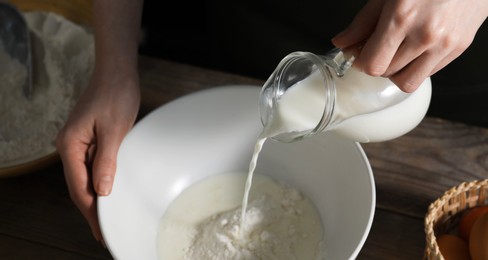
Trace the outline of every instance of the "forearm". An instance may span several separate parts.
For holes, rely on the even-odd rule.
[[[137,67],[137,53],[140,28],[143,0],[95,0],[94,5],[94,25],[95,29],[96,69],[109,74],[117,73],[122,75],[136,73]]]

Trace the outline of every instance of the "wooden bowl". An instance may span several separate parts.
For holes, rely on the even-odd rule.
[[[93,0],[14,0],[10,0],[9,3],[13,4],[20,10],[24,12],[33,11],[41,11],[52,12],[61,15],[70,20],[80,25],[88,27],[92,26],[93,22],[93,16],[92,12],[93,8]],[[39,158],[26,162],[4,167],[0,167],[0,178],[5,177],[11,177],[36,171],[53,164],[54,163],[59,161],[59,156],[56,151]]]
[[[19,9],[24,12],[31,11],[44,11],[57,13],[74,22],[81,25],[90,26],[93,24],[93,0],[25,0],[10,0],[10,3],[14,4]]]

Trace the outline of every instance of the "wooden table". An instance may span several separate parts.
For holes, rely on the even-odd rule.
[[[422,259],[425,242],[423,219],[429,204],[443,194],[445,190],[462,182],[488,177],[488,129],[480,128],[433,118],[426,118],[417,128],[405,136],[388,142],[363,145],[372,165],[376,182],[377,206],[372,229],[358,259]],[[109,252],[92,238],[90,229],[77,209],[70,200],[64,180],[61,163],[59,162],[49,167],[27,175],[0,180],[0,259],[111,259]],[[232,84],[246,84],[261,85],[263,81],[145,57],[140,58],[140,67],[143,102],[141,108],[141,116],[158,106],[185,94],[209,87]]]

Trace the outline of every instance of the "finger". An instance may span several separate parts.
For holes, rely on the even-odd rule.
[[[385,77],[389,77],[394,74],[398,73],[401,70],[411,62],[417,58],[425,52],[427,48],[423,45],[417,44],[410,39],[408,37],[399,47],[397,51],[394,55],[386,71],[382,76]]]
[[[98,205],[97,207],[98,202],[96,198],[96,195],[94,191],[92,178],[89,178],[89,182],[88,184],[90,187],[90,192],[92,200],[89,208],[85,217],[88,221],[92,231],[93,235],[98,242],[104,243],[103,238],[99,224],[98,216],[97,211],[98,213]],[[95,157],[96,151],[96,145],[93,144],[88,147],[86,159],[86,168],[88,169],[89,173],[93,167],[93,162]],[[88,176],[92,176],[91,172]]]
[[[89,173],[86,166],[86,152],[89,145],[87,144],[66,141],[58,142],[58,148],[63,164],[63,166],[66,182],[70,192],[70,195],[74,203],[84,208],[91,202],[91,198],[93,195]],[[86,193],[92,196],[85,196]]]
[[[426,52],[420,56],[405,67],[400,71],[389,78],[399,87],[399,88],[405,92],[409,93],[415,91],[426,78],[430,76],[431,72],[439,62],[439,56],[428,52]]]
[[[101,196],[106,196],[110,194],[112,189],[114,179],[116,171],[116,160],[119,147],[124,135],[118,132],[114,127],[106,127],[98,131],[97,140],[97,149],[93,166],[93,185],[97,194]]]
[[[341,32],[332,39],[332,43],[339,48],[346,48],[350,46],[354,45],[368,38],[373,31],[377,23],[378,18],[381,12],[381,8],[382,4],[377,0],[372,0],[367,2],[365,6],[360,10],[351,23],[345,30]]]
[[[430,75],[432,75],[436,73],[458,57],[463,53],[464,49],[460,50],[461,49],[453,51],[439,62],[434,68],[431,72]]]
[[[98,219],[96,213],[96,202],[89,171],[87,168],[87,159],[86,152],[89,145],[82,143],[77,143],[65,140],[73,140],[72,138],[66,137],[62,137],[58,139],[57,145],[63,164],[64,173],[70,196],[73,202],[78,208],[87,221],[96,240],[99,241],[102,239],[101,232],[99,228]]]
[[[401,15],[397,14],[395,3],[394,1],[387,1],[379,18],[378,23],[374,31],[364,45],[359,58],[363,71],[368,74],[374,76],[380,76],[384,74],[388,68],[396,52],[406,37],[406,21],[402,20]]]

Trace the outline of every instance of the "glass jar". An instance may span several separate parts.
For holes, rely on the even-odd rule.
[[[326,131],[334,133],[359,142],[376,142],[389,140],[405,134],[417,126],[424,117],[429,106],[431,95],[431,81],[428,77],[414,93],[405,93],[387,78],[369,76],[351,67],[354,61],[354,56],[346,54],[340,49],[334,49],[322,57],[308,52],[294,52],[286,56],[278,65],[261,90],[259,106],[262,123],[265,127],[265,135],[279,141],[286,142],[291,142]]]

